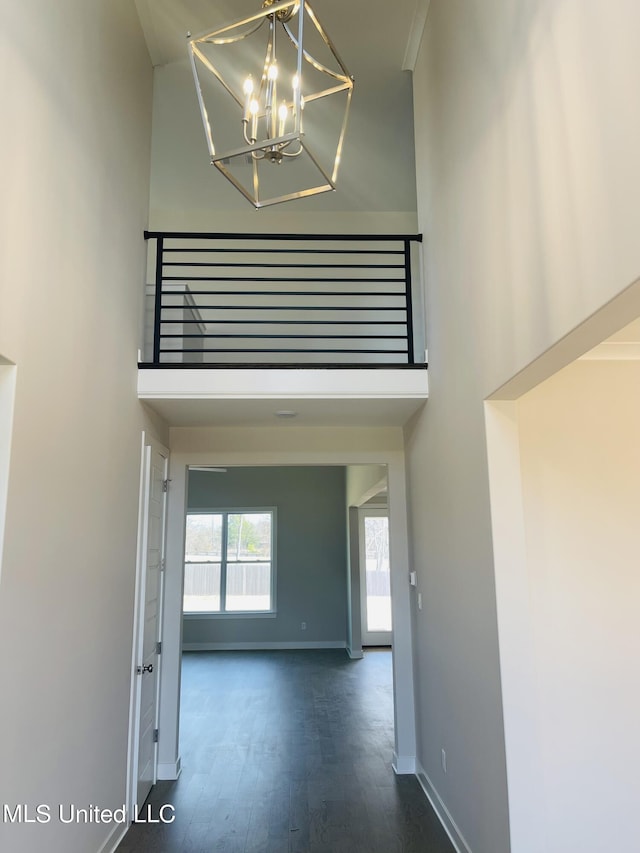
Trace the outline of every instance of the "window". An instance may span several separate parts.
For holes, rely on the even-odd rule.
[[[240,509],[210,512],[187,513],[186,520],[183,611],[187,614],[229,615],[271,613],[275,612],[275,576],[274,551],[275,509]]]

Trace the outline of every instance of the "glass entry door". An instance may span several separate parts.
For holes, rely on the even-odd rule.
[[[362,644],[371,646],[392,645],[392,628],[391,605],[388,509],[361,508],[359,512],[360,526],[360,576],[362,627]]]

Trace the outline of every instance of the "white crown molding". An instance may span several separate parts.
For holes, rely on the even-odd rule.
[[[430,0],[416,0],[416,5],[403,60],[402,67],[402,71],[413,71],[415,66],[430,7]]]
[[[580,360],[591,361],[631,361],[640,360],[640,342],[627,342],[605,341],[587,352],[580,357]]]

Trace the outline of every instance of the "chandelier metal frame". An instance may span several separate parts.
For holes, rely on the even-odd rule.
[[[210,161],[254,207],[259,208],[335,190],[351,103],[354,81],[327,33],[307,0],[264,0],[261,12],[210,32],[195,36],[188,35],[188,49]],[[341,125],[332,164],[323,163],[305,135],[304,110],[310,103],[346,91],[346,105]],[[241,73],[229,79],[207,54],[208,46],[221,47],[233,45],[258,33],[264,26],[268,31],[264,62],[258,88],[254,84],[251,75],[240,86]],[[231,97],[239,110],[238,137],[244,143],[223,153],[216,150],[211,118],[205,102],[201,74],[212,74]],[[261,197],[260,170],[266,167],[287,169],[287,160],[307,156],[319,174],[315,185],[269,197]],[[278,107],[278,47],[281,41],[295,52],[295,73],[290,91]],[[304,47],[305,24],[313,26],[333,57],[335,68],[330,68],[310,54]],[[251,165],[251,178],[247,186],[230,170],[229,164],[235,158],[242,158]],[[311,66],[315,73],[305,75]],[[312,75],[313,87],[308,86]],[[321,79],[325,85],[316,85]]]

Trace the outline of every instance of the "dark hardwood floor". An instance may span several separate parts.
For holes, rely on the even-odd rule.
[[[182,774],[176,782],[160,782],[148,800],[155,818],[163,803],[175,806],[176,820],[170,825],[137,824],[130,828],[117,853],[219,853],[451,853],[454,849],[413,776],[396,777],[392,769],[393,719],[390,652],[369,651],[361,661],[350,661],[343,650],[186,653],[183,660],[181,727]]]

